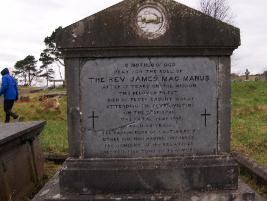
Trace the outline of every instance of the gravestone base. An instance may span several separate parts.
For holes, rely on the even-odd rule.
[[[237,165],[231,157],[227,156],[208,156],[204,157],[191,157],[175,158],[171,157],[143,159],[86,159],[80,160],[69,158],[65,163],[60,173],[60,184],[61,194],[80,194],[117,193],[121,194],[140,193],[158,193],[162,192],[175,193],[185,192],[189,190],[199,190],[204,191],[208,190],[237,189],[238,185],[238,169]]]
[[[237,193],[237,191],[228,191],[226,192],[209,192],[203,193],[193,192],[182,194],[150,194],[138,195],[118,195],[96,196],[79,196],[79,198],[74,196],[72,197],[62,197],[58,199],[48,199],[44,201],[113,201],[167,201],[219,201],[223,200],[228,201],[254,201],[255,195],[254,193],[244,194]],[[244,196],[248,197],[244,199]]]
[[[204,191],[190,191],[183,193],[168,193],[146,194],[108,194],[86,195],[80,195],[76,194],[70,195],[61,195],[59,188],[59,174],[57,173],[46,185],[31,201],[267,201],[253,190],[241,180],[239,180],[238,190]]]

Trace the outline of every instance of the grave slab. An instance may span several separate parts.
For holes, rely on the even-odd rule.
[[[30,195],[36,186],[42,181],[44,173],[43,167],[44,165],[44,161],[41,149],[39,142],[38,137],[44,126],[46,122],[40,121],[38,122],[16,123],[4,124],[0,122],[0,190],[0,200],[21,200]]]

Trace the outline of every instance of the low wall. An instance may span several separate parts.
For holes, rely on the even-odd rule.
[[[45,124],[44,120],[37,122],[18,123],[4,124],[0,124],[0,201],[9,201],[7,200],[17,201],[15,200],[21,201],[23,197],[24,197],[32,193],[33,190],[39,183],[43,178],[44,170],[43,171],[44,164],[44,160],[42,152],[39,143],[38,137],[42,130]]]

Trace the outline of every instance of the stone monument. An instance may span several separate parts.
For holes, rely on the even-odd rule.
[[[248,69],[246,69],[245,74],[246,77],[245,78],[247,82],[249,79],[249,77],[250,73]]]
[[[68,97],[68,118],[70,157],[66,161],[59,175],[60,192],[46,200],[149,200],[215,200],[235,200],[235,193],[238,187],[238,168],[230,154],[230,56],[240,44],[240,33],[239,29],[210,17],[200,12],[174,1],[168,0],[125,0],[118,4],[64,28],[57,37],[57,45],[65,57]],[[210,197],[203,192],[223,192]]]

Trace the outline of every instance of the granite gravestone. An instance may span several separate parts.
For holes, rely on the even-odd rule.
[[[90,200],[102,199],[98,195],[137,195],[136,200],[145,200],[144,195],[168,194],[170,199],[187,191],[198,190],[238,189],[238,171],[235,163],[229,154],[230,150],[230,55],[240,44],[240,34],[239,29],[212,18],[174,1],[154,0],[127,0],[71,25],[62,30],[57,39],[58,48],[62,51],[65,59],[68,88],[68,113],[70,156],[60,173],[60,197],[69,200]],[[153,198],[160,200],[159,196]]]

